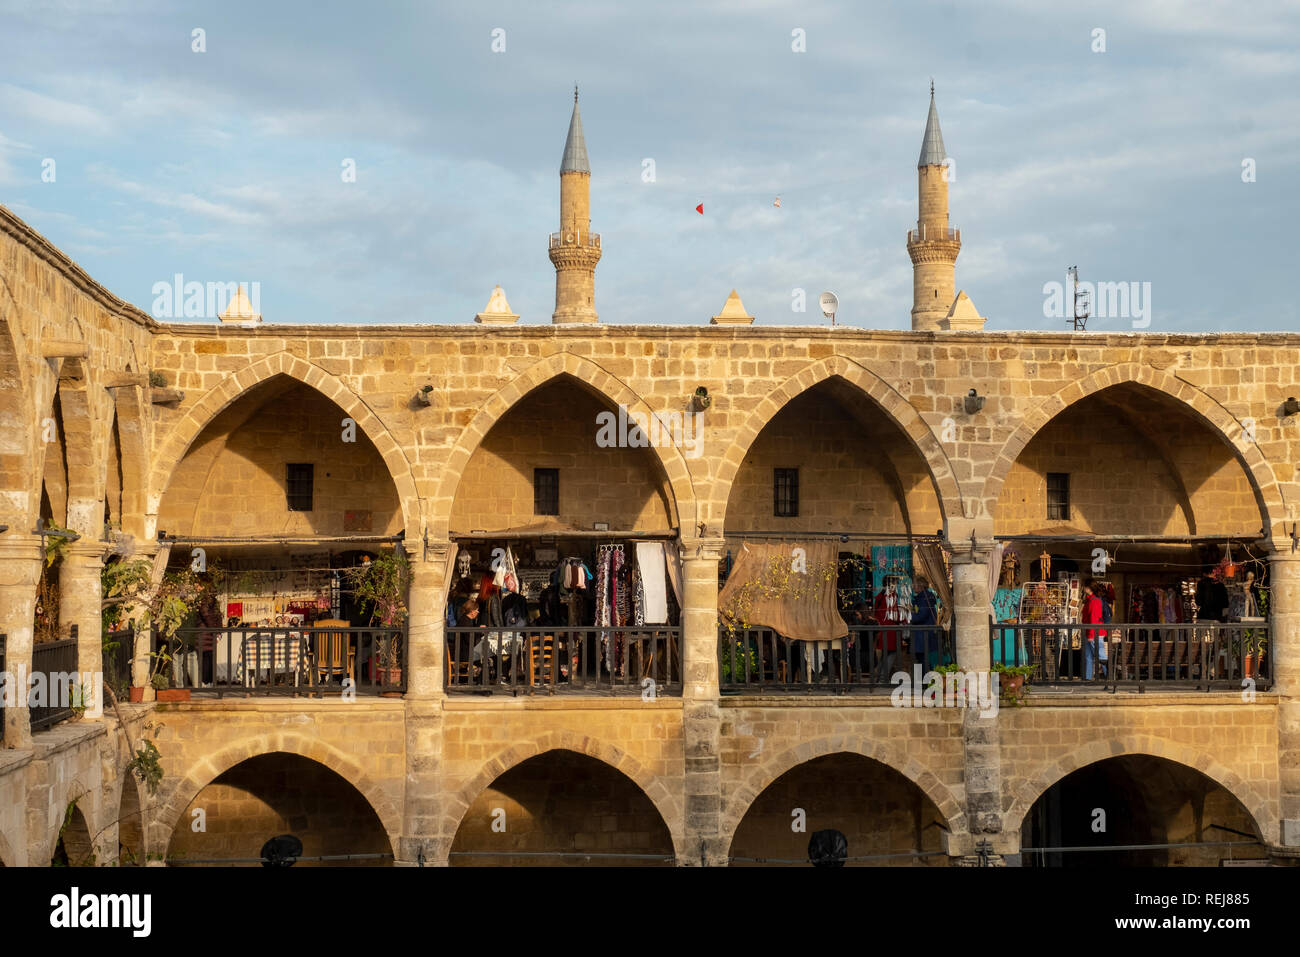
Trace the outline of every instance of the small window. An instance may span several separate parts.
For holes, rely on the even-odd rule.
[[[559,505],[558,469],[548,468],[535,468],[534,473],[534,514],[539,515],[559,515]]]
[[[780,517],[797,517],[799,512],[799,491],[798,468],[775,468],[774,473],[774,515]]]
[[[313,501],[314,465],[309,463],[288,463],[287,468],[286,487],[288,511],[313,511]]]
[[[1047,473],[1047,519],[1052,520],[1069,520],[1070,514],[1069,473]]]

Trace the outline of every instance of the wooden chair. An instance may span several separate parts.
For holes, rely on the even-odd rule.
[[[345,630],[351,626],[348,621],[339,619],[324,619],[316,621],[312,627],[312,644],[313,660],[309,669],[314,682],[327,680],[337,676],[341,679],[344,674],[355,683],[355,648],[351,645],[350,634]]]
[[[526,636],[527,650],[528,683],[531,688],[540,679],[545,685],[554,682],[558,677],[555,671],[556,663],[555,637],[551,634]]]
[[[475,662],[472,658],[472,647],[473,641],[467,642],[463,636],[456,636],[448,635],[444,642],[447,681],[447,685],[467,687],[473,684]],[[458,652],[463,649],[466,655],[454,662],[452,658],[452,643],[458,644]]]

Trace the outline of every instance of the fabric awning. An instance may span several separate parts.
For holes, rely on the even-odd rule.
[[[838,612],[836,602],[838,544],[831,541],[816,541],[803,544],[744,544],[718,600],[720,617],[738,627],[769,627],[786,638],[807,641],[828,641],[846,637],[848,626]]]

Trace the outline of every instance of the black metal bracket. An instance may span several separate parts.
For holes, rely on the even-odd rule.
[[[80,539],[80,535],[74,532],[47,528],[43,518],[37,520],[36,528],[30,533],[41,537],[41,557],[43,563],[46,557],[47,549],[46,538],[56,538],[70,542],[74,542]]]

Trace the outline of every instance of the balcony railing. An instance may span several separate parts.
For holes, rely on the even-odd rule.
[[[104,685],[110,688],[119,700],[126,700],[132,679],[132,670],[135,642],[135,631],[133,626],[103,634],[102,668]]]
[[[164,646],[172,661],[160,670],[171,678],[171,687],[218,694],[323,696],[353,689],[360,694],[404,693],[409,638],[402,628],[311,627],[181,628]]]
[[[950,632],[936,625],[895,625],[851,626],[847,638],[833,641],[791,641],[766,628],[719,630],[719,677],[721,689],[734,692],[764,692],[843,693],[847,691],[895,687],[891,676],[900,671],[909,674],[924,653],[927,669],[953,658]]]
[[[639,693],[643,698],[682,692],[682,655],[680,626],[631,626],[627,627],[543,627],[509,628],[453,627],[446,630],[446,687],[450,691],[529,693]]]
[[[550,236],[549,247],[554,248],[564,245],[572,245],[594,247],[600,248],[601,244],[600,234],[588,232],[573,239],[565,239],[566,236],[571,236],[575,234],[562,232],[552,232]]]
[[[907,243],[928,240],[960,241],[960,230],[954,227],[942,227],[938,229],[929,229],[923,224],[918,224],[918,228],[907,231]]]
[[[1271,684],[1268,623],[1263,621],[1238,623],[1134,624],[995,624],[990,627],[991,661],[1008,666],[1032,665],[1036,669],[1026,682],[1040,686],[1116,688],[1131,685],[1144,692],[1149,687],[1241,690],[1244,678],[1253,680],[1255,689],[1264,690]]]
[[[6,650],[7,634],[0,634],[0,675],[7,675],[6,664]],[[5,730],[5,699],[8,695],[0,694],[0,742],[3,742]],[[15,680],[13,677],[6,677],[7,682]]]
[[[33,732],[49,728],[73,715],[72,703],[73,689],[78,673],[78,639],[75,637],[63,640],[34,644],[32,654],[32,680],[36,682],[32,687],[34,693],[44,697],[44,705],[30,708],[30,725]]]

